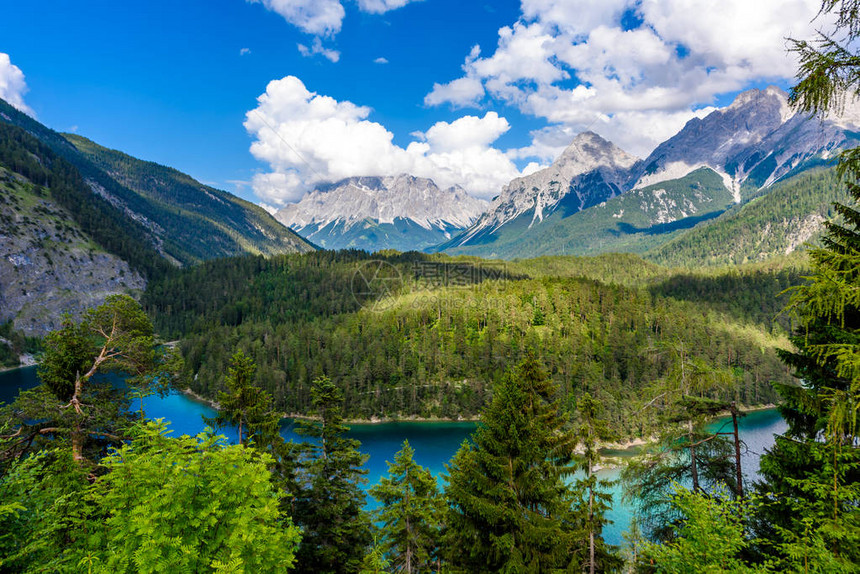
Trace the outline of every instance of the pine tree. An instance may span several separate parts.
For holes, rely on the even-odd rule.
[[[395,456],[394,463],[388,463],[388,474],[369,491],[382,505],[378,512],[378,519],[382,524],[382,549],[397,572],[415,573],[431,571],[436,557],[440,534],[440,522],[443,505],[435,479],[427,469],[417,464],[413,459],[414,451],[405,440],[402,448]]]
[[[312,383],[311,396],[317,419],[301,422],[298,433],[314,441],[304,444],[294,494],[294,518],[303,531],[302,542],[297,553],[298,569],[303,572],[338,573],[353,573],[359,570],[371,540],[371,526],[369,518],[363,509],[364,495],[360,488],[367,471],[362,468],[367,457],[359,452],[359,441],[345,437],[348,428],[343,424],[342,405],[342,393],[328,377],[319,377]]]
[[[588,556],[586,562],[589,574],[621,568],[622,562],[615,553],[615,549],[606,545],[601,536],[603,528],[610,523],[605,516],[607,511],[611,508],[612,495],[605,491],[613,483],[599,478],[594,471],[601,459],[598,448],[601,442],[617,438],[610,428],[606,420],[602,418],[603,410],[602,404],[586,392],[577,402],[577,410],[579,417],[579,424],[576,435],[583,452],[581,463],[583,476],[576,481],[576,489],[580,496],[577,504],[585,518],[585,532],[587,537]]]
[[[230,425],[237,427],[239,443],[246,444],[255,438],[257,442],[271,442],[279,433],[280,416],[275,412],[271,395],[264,390],[254,385],[255,363],[241,351],[237,351],[231,359],[225,382],[226,391],[218,394],[219,409],[215,417],[204,417],[205,422],[218,428]]]
[[[448,466],[449,474],[445,491],[448,503],[444,552],[450,567],[462,572],[540,572],[579,567],[583,549],[580,545],[582,521],[572,510],[574,494],[566,479],[576,470],[573,462],[576,439],[567,428],[555,397],[557,390],[534,356],[530,353],[513,373],[507,374],[496,388],[492,402],[482,414],[481,422],[470,441],[466,441]]]
[[[119,443],[123,430],[134,417],[129,411],[129,392],[115,387],[108,381],[92,380],[96,374],[114,371],[124,373],[130,391],[151,387],[154,379],[169,379],[171,375],[162,371],[159,359],[154,349],[152,324],[137,302],[127,295],[114,295],[107,298],[104,304],[87,312],[78,325],[69,317],[64,318],[60,329],[46,336],[45,350],[38,372],[43,384],[20,395],[13,407],[6,408],[7,420],[13,433],[0,454],[0,458],[14,458],[41,445],[56,446],[56,439],[69,442],[73,458],[80,464],[97,461],[107,445]]]

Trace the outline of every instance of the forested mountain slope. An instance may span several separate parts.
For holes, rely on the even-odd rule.
[[[801,284],[809,273],[809,263],[805,252],[796,252],[790,256],[773,258],[761,263],[693,268],[671,268],[656,264],[633,254],[615,253],[592,256],[551,256],[503,263],[510,274],[526,275],[535,278],[582,278],[625,287],[645,289],[653,295],[693,303],[708,311],[725,314],[740,324],[754,324],[765,332],[786,333],[790,331],[791,316],[784,312],[789,300],[787,288]]]
[[[361,252],[321,252],[304,255],[212,261],[151,283],[143,301],[164,337],[185,337],[182,346],[190,388],[208,397],[217,394],[228,359],[237,348],[246,351],[257,363],[256,383],[273,394],[279,408],[291,413],[309,412],[311,380],[325,373],[343,389],[348,414],[353,417],[451,417],[475,415],[488,398],[493,383],[528,349],[536,349],[561,387],[567,403],[587,390],[601,397],[609,407],[614,425],[633,435],[629,413],[638,395],[669,368],[664,346],[680,341],[711,365],[733,367],[738,376],[737,400],[751,405],[772,400],[771,380],[788,381],[788,374],[774,350],[786,340],[768,333],[775,328],[755,301],[709,306],[696,296],[697,281],[665,283],[673,274],[665,269],[637,285],[613,285],[585,277],[574,268],[580,260],[562,257],[565,273],[547,273],[547,261],[534,264],[545,270],[528,274],[529,261],[507,267],[501,262],[454,259],[415,253],[369,256]],[[384,287],[356,292],[356,279],[369,269],[386,273]],[[774,290],[774,281],[748,281],[742,273],[733,281],[735,291]],[[193,289],[204,276],[209,283],[207,290]]]
[[[775,185],[772,189],[747,203],[736,206],[715,220],[700,225],[674,238],[649,252],[646,257],[659,263],[671,266],[698,267],[705,265],[725,265],[761,261],[790,254],[802,248],[806,242],[815,242],[823,229],[822,223],[836,215],[832,206],[833,202],[843,200],[845,195],[833,168],[822,168],[795,176]]]
[[[178,171],[103,148],[84,139],[70,136],[81,150],[64,137],[0,100],[0,124],[19,126],[48,146],[53,152],[73,165],[90,190],[89,196],[83,200],[82,209],[87,206],[92,197],[101,197],[124,221],[133,220],[145,229],[149,241],[163,258],[177,265],[192,264],[209,258],[252,253],[272,254],[309,251],[314,248],[276,221],[262,209],[222,191],[204,186]]]
[[[148,216],[151,220],[164,228],[171,237],[182,238],[180,242],[190,255],[199,260],[220,256],[238,255],[245,252],[264,255],[308,251],[313,249],[307,242],[285,227],[260,207],[224,191],[201,184],[189,176],[175,169],[135,158],[119,151],[108,149],[86,138],[72,134],[62,134],[84,157],[126,188],[131,190],[162,209],[156,215]]]

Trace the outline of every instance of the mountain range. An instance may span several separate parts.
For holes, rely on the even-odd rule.
[[[741,93],[730,106],[689,121],[680,132],[657,147],[645,160],[637,160],[594,133],[581,133],[549,167],[511,182],[490,205],[487,212],[468,229],[434,249],[451,253],[505,258],[538,256],[549,254],[591,254],[610,251],[646,252],[701,223],[718,219],[724,211],[769,191],[775,184],[814,167],[832,165],[837,151],[860,144],[860,106],[851,101],[841,115],[820,118],[794,113],[783,90],[773,87]]]
[[[729,106],[692,120],[643,159],[636,158],[593,132],[580,133],[550,166],[507,183],[489,205],[469,197],[462,188],[439,189],[432,180],[403,174],[393,177],[354,177],[316,187],[297,202],[278,210],[276,218],[313,243],[327,249],[356,248],[374,251],[383,249],[436,251],[500,258],[517,258],[556,254],[588,255],[613,251],[652,252],[698,226],[723,225],[723,214],[736,214],[741,206],[812,169],[832,165],[839,150],[860,144],[860,104],[850,101],[839,116],[813,117],[795,112],[781,88],[743,91]],[[804,224],[798,245],[816,234],[815,217]],[[820,204],[813,209],[819,219],[825,209]],[[816,200],[826,201],[821,193],[812,193]]]
[[[489,257],[516,258],[556,254],[584,255],[616,251],[642,253],[654,261],[681,266],[739,263],[790,253],[819,233],[822,221],[831,216],[830,203],[840,198],[832,165],[839,150],[860,144],[860,107],[851,101],[839,116],[811,117],[792,112],[785,93],[774,87],[741,93],[730,106],[693,120],[644,159],[637,159],[591,131],[579,134],[549,167],[511,181],[490,204],[472,197],[459,187],[441,189],[431,180],[410,175],[355,177],[319,186],[273,216],[256,205],[199,182],[177,170],[114,151],[80,136],[55,132],[0,100],[0,317],[28,334],[42,334],[56,327],[61,311],[79,313],[114,292],[139,292],[153,278],[211,258],[245,254],[267,255],[342,248],[440,251]]]
[[[521,225],[527,223],[524,229],[530,229],[558,211],[564,214],[576,212],[598,204],[622,193],[631,169],[637,164],[637,159],[590,131],[578,135],[551,166],[528,176],[515,179],[504,188],[485,214],[469,229],[451,241],[450,245],[482,244],[506,224],[518,220]]]
[[[449,239],[474,223],[487,207],[487,202],[471,197],[459,186],[441,190],[431,179],[403,174],[389,177],[351,177],[331,184],[319,186],[307,194],[297,203],[287,205],[274,215],[277,219],[310,241],[326,249],[356,248],[371,251],[394,249],[402,251],[427,249]]]

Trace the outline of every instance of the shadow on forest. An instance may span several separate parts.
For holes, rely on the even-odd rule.
[[[630,235],[631,234],[642,233],[648,235],[659,235],[679,230],[692,228],[699,223],[713,219],[725,212],[725,210],[720,210],[696,216],[692,216],[671,222],[663,223],[641,228],[630,224],[621,222],[617,224],[617,230],[610,231],[617,236],[624,234]]]

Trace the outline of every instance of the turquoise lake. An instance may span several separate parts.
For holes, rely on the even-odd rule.
[[[352,425],[349,435],[361,441],[361,451],[370,456],[365,466],[368,471],[368,486],[377,483],[387,470],[386,461],[390,461],[406,439],[415,450],[415,458],[418,463],[430,469],[435,476],[440,477],[445,470],[444,466],[475,427],[475,422],[393,422],[385,423]],[[173,393],[163,398],[153,396],[144,399],[143,408],[148,418],[163,418],[169,422],[174,436],[199,433],[204,426],[201,416],[212,416],[214,409],[179,393]],[[756,478],[759,456],[774,443],[774,435],[784,432],[786,424],[774,408],[750,413],[741,419],[739,427],[742,438],[748,447],[741,462],[747,478]],[[20,390],[30,388],[38,384],[35,366],[0,373],[0,402],[11,402]],[[604,532],[605,539],[611,544],[622,544],[622,534],[628,527],[632,509],[621,502],[621,486],[617,484],[611,489],[614,497],[613,507],[607,517],[614,522]],[[293,422],[286,418],[282,425],[282,433],[288,440],[300,438],[293,432]],[[731,430],[731,419],[718,419],[711,424],[713,428],[727,431]],[[618,476],[619,469],[608,469],[601,472],[602,477],[612,480]],[[222,433],[232,440],[237,440],[235,429],[223,429]],[[368,496],[368,508],[375,507],[375,501]],[[132,408],[137,411],[141,405],[135,400]]]

